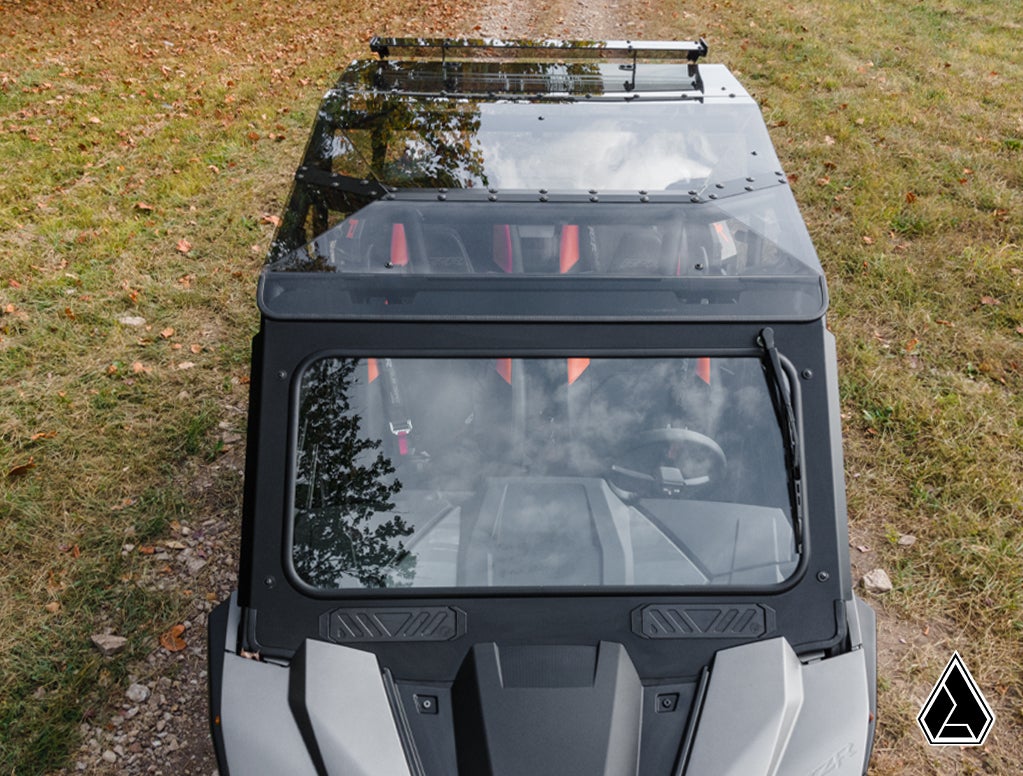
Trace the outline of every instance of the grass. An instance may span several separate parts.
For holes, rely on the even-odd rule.
[[[853,544],[872,548],[858,563],[887,568],[896,586],[892,594],[871,602],[879,609],[882,633],[880,717],[872,774],[1017,772],[1023,726],[1018,710],[1023,687],[1023,477],[1023,246],[1023,154],[1019,143],[1023,58],[1014,42],[1020,29],[1014,13],[1001,3],[975,2],[965,11],[941,1],[846,4],[826,1],[799,9],[784,3],[718,4],[724,15],[703,17],[713,50],[742,73],[764,109],[828,275],[832,301],[829,321],[838,341]],[[952,752],[927,749],[914,719],[953,648],[961,652],[994,707],[999,720],[985,748]],[[910,547],[897,543],[907,533],[917,538]]]
[[[188,497],[185,475],[219,455],[218,423],[246,401],[248,341],[255,329],[254,281],[272,229],[267,215],[278,214],[321,92],[372,32],[472,34],[476,9],[461,5],[420,7],[398,0],[334,9],[327,27],[321,4],[221,4],[192,0],[169,13],[118,1],[88,7],[56,1],[9,4],[0,58],[0,342],[0,733],[0,773],[41,774],[60,768],[77,748],[77,727],[123,685],[130,660],[146,655],[177,612],[175,596],[147,582],[147,564],[122,546],[159,538],[171,523],[204,508]],[[1013,4],[983,0],[964,6],[945,0],[806,4],[632,0],[615,12],[643,19],[646,38],[708,37],[712,60],[728,63],[759,100],[829,276],[832,306],[828,319],[838,339],[852,532],[871,553],[858,561],[890,570],[896,590],[879,601],[883,634],[879,732],[873,774],[1011,772],[1021,759],[1023,676],[1023,372],[1023,57]],[[986,751],[929,752],[912,720],[953,648],[959,649],[999,715]],[[105,629],[130,637],[126,655],[101,659],[88,637]],[[533,14],[552,31],[587,37],[563,8]],[[905,533],[918,537],[909,548],[897,542]]]

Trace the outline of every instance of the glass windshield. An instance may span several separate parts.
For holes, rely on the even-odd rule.
[[[364,273],[470,274],[489,273],[566,275],[697,276],[809,276],[815,273],[816,257],[788,189],[779,187],[723,201],[698,204],[633,204],[502,203],[498,206],[485,202],[377,201],[323,232],[271,268]]]
[[[324,357],[310,364],[301,375],[296,416],[290,553],[300,580],[317,589],[627,586],[759,586],[783,582],[797,566],[788,473],[782,437],[762,362],[755,358],[456,358],[412,359]]]

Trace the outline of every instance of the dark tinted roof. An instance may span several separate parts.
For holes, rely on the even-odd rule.
[[[695,64],[707,48],[701,43],[617,43],[376,41],[377,52],[411,54],[413,58],[355,61],[324,99],[285,217],[272,249],[260,302],[266,315],[292,317],[478,317],[483,316],[578,317],[666,315],[670,317],[809,317],[821,314],[827,302],[820,265],[779,164],[758,107],[724,66]],[[649,278],[679,286],[655,303],[655,294],[634,296],[634,305],[621,306],[587,280],[608,279]],[[576,299],[569,304],[532,286],[529,301],[515,300],[510,276],[541,275],[563,292],[571,285]],[[312,272],[349,276],[325,297],[292,274]],[[410,291],[403,295],[379,291],[392,286]],[[446,275],[423,286],[422,275]],[[451,276],[472,276],[468,286]]]

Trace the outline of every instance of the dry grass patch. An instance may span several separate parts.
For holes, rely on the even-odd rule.
[[[279,212],[321,92],[370,35],[403,15],[411,32],[436,23],[440,10],[387,0],[379,4],[331,9],[310,1],[289,4],[188,2],[165,8],[127,3],[19,2],[5,8],[5,44],[0,53],[0,160],[6,173],[0,203],[0,551],[0,730],[0,773],[50,773],[76,749],[77,724],[99,711],[124,678],[124,665],[156,648],[158,637],[174,620],[181,603],[148,578],[159,572],[132,550],[165,536],[173,521],[199,517],[212,506],[189,497],[187,473],[221,455],[224,420],[237,424],[247,400],[248,343],[258,324],[254,301],[255,279],[273,228],[269,215]],[[90,643],[89,635],[106,629],[129,637],[127,654],[103,659]],[[232,480],[213,486],[222,504],[237,502],[239,482]]]

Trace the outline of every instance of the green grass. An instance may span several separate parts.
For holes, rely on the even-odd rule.
[[[4,46],[0,48],[0,158],[5,178],[0,193],[0,564],[0,773],[43,774],[59,769],[78,748],[78,726],[122,690],[128,664],[155,649],[158,637],[182,611],[178,598],[153,584],[154,568],[122,547],[167,537],[171,524],[238,501],[240,485],[227,475],[201,498],[189,491],[189,476],[217,458],[223,449],[218,426],[246,405],[250,338],[258,326],[254,284],[273,229],[264,215],[279,214],[320,96],[371,33],[404,15],[408,34],[436,25],[445,8],[410,8],[399,0],[324,11],[321,3],[181,4],[171,13],[133,3],[78,4],[59,2],[16,2],[6,8]],[[105,629],[129,637],[130,649],[114,659],[101,658],[88,637]]]
[[[65,2],[19,2],[7,9],[0,67],[0,378],[0,709],[0,773],[41,774],[56,770],[77,748],[77,728],[122,684],[129,661],[147,654],[178,611],[175,597],[146,583],[147,565],[121,546],[160,538],[171,524],[203,508],[189,498],[182,476],[219,455],[217,424],[245,402],[249,339],[256,327],[255,278],[272,229],[262,216],[279,212],[320,94],[371,33],[472,34],[475,7],[418,6],[398,0],[332,9],[328,26],[322,5],[304,0],[290,5],[190,3],[170,13],[121,1],[88,8]],[[728,63],[759,100],[827,271],[832,299],[829,320],[839,346],[851,523],[895,581],[894,593],[876,603],[886,628],[918,630],[941,623],[941,653],[910,664],[881,660],[881,706],[875,773],[1010,772],[1021,759],[1023,675],[1023,372],[1023,59],[1019,16],[1012,3],[897,0],[890,2],[745,3],[729,0],[698,6],[673,0],[650,7],[636,0],[616,13],[643,20],[646,38],[708,37],[712,60]],[[952,648],[961,651],[1000,715],[987,751],[937,754],[923,748],[913,717]],[[127,654],[101,659],[88,635],[107,628],[131,638]],[[534,33],[577,29],[568,10],[550,7],[550,27]],[[896,543],[907,532],[919,537],[911,548]]]
[[[1017,118],[1023,110],[1023,57],[1017,44],[1020,20],[1006,4],[985,1],[963,6],[939,2],[757,4],[719,3],[719,16],[703,15],[712,51],[741,72],[761,103],[828,275],[832,301],[829,322],[838,340],[852,528],[873,553],[871,563],[890,570],[896,589],[884,599],[874,599],[885,632],[915,634],[941,623],[942,645],[912,672],[882,653],[878,739],[872,774],[1014,772],[1023,753],[1018,700],[1023,692],[1023,476],[1023,159]],[[952,649],[959,649],[995,705],[999,722],[984,751],[938,752],[924,747],[914,717]],[[910,548],[897,545],[903,533],[918,537]]]

